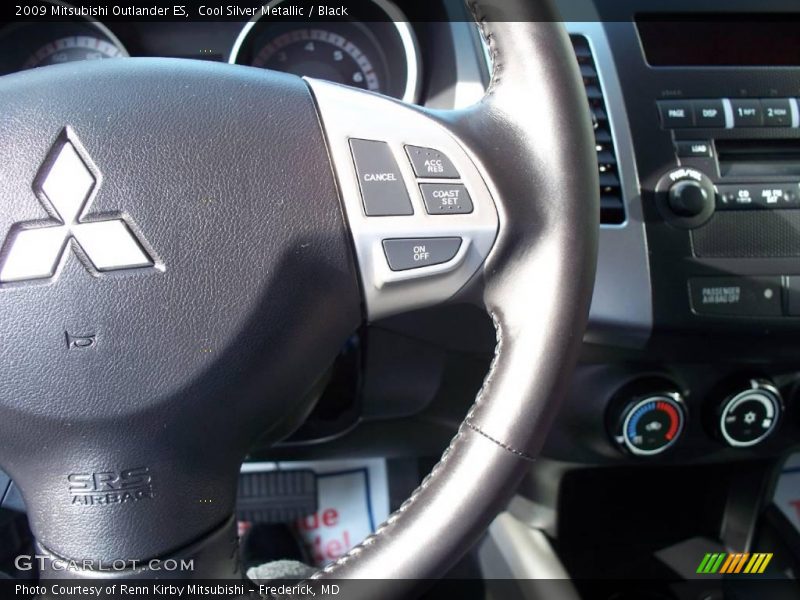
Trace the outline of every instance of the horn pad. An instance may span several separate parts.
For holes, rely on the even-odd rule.
[[[237,467],[256,435],[285,436],[310,409],[304,396],[361,321],[360,295],[349,240],[316,109],[306,84],[297,77],[241,67],[165,59],[124,59],[49,67],[3,77],[0,83],[0,149],[4,158],[0,176],[0,462],[21,488],[37,540],[55,553],[68,558],[143,559],[168,553],[222,524],[233,511]]]

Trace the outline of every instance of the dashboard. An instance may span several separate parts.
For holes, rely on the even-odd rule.
[[[545,455],[556,461],[590,465],[732,461],[780,455],[796,444],[800,406],[800,367],[795,344],[800,325],[800,38],[796,10],[778,0],[765,1],[757,18],[747,12],[746,2],[730,2],[723,16],[713,1],[565,1],[561,2],[579,65],[595,127],[601,199],[600,249],[597,280],[581,363],[571,384],[571,393],[545,448]],[[134,22],[77,17],[44,23],[18,23],[0,28],[0,70],[2,74],[73,61],[159,57],[198,59],[283,71],[349,85],[433,108],[460,108],[480,99],[489,81],[489,54],[459,0],[437,0],[427,6],[428,19],[414,22],[415,4],[409,1],[364,0],[358,19],[268,22],[254,13],[249,20]],[[481,386],[496,340],[487,317],[466,307],[450,306],[377,321],[355,336],[332,369],[317,409],[306,424],[269,457],[312,458],[315,444],[326,441],[326,452],[347,454],[368,441],[374,452],[437,454]],[[409,440],[409,426],[421,432]]]
[[[758,514],[760,492],[772,486],[773,473],[800,441],[800,9],[795,0],[554,0],[561,7],[593,119],[600,196],[598,271],[579,364],[566,384],[566,395],[540,454],[508,509],[556,539],[571,574],[610,580],[631,576],[618,566],[635,567],[638,578],[642,556],[687,539],[723,539],[727,548],[750,548],[750,513]],[[351,19],[265,20],[258,0],[240,0],[240,19],[134,20],[74,17],[0,24],[0,74],[98,60],[136,60],[139,57],[216,61],[226,69],[267,69],[335,82],[434,109],[464,108],[482,98],[490,83],[491,53],[461,0],[353,0],[360,12]],[[440,296],[454,301],[394,316],[391,309],[359,328],[342,348],[331,368],[298,405],[314,407],[301,426],[277,444],[257,444],[246,459],[256,463],[380,458],[415,486],[417,470],[428,471],[430,458],[442,455],[478,395],[494,358],[498,337],[491,319],[439,271],[424,279]],[[376,153],[371,126],[398,121],[388,142],[401,149],[410,143],[414,119],[389,117],[365,104],[354,103],[331,119],[326,130],[367,144],[329,146],[331,161],[352,179],[338,179],[348,215],[367,213],[369,201],[356,175],[363,156]],[[363,268],[365,240],[378,229],[352,227],[357,258]],[[410,268],[375,270],[375,282],[400,282]],[[375,239],[397,238],[396,222],[367,217],[373,227],[386,227]],[[473,234],[463,219],[447,232],[451,240]],[[407,146],[406,180],[417,182],[413,151]],[[269,149],[269,138],[244,150]],[[363,135],[345,135],[343,131],[363,125]],[[185,90],[186,110],[192,110],[192,90]],[[370,307],[370,290],[364,287],[365,307]],[[207,125],[197,120],[198,139]],[[484,182],[464,181],[471,190]],[[539,319],[532,302],[530,320]]]
[[[80,61],[144,56],[185,58],[224,62],[274,70],[331,81],[387,95],[412,103],[419,101],[422,76],[420,43],[415,30],[401,8],[390,0],[366,0],[348,8],[354,13],[350,19],[326,20],[322,17],[297,21],[269,19],[255,2],[251,8],[242,4],[245,14],[255,15],[247,22],[232,21],[177,23],[103,22],[90,16],[68,16],[42,22],[35,19],[9,24],[0,29],[0,75],[37,67]],[[270,6],[277,11],[282,2],[273,2]],[[69,6],[53,2],[54,6]]]

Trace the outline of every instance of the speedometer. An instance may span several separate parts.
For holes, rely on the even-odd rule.
[[[349,20],[327,21],[313,18],[305,22],[270,21],[259,16],[248,22],[239,35],[231,51],[228,62],[281,71],[313,78],[322,79],[381,93],[411,102],[416,101],[420,74],[418,48],[413,30],[397,7],[386,0],[366,0],[349,7],[356,8]],[[279,1],[267,5],[273,8]]]
[[[275,38],[261,49],[252,60],[252,66],[272,69],[346,84],[374,91],[381,91],[381,82],[368,54],[344,36],[329,30],[302,28],[285,33]]]

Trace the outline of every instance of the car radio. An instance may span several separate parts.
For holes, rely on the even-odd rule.
[[[748,132],[757,127],[774,130],[785,128],[797,130],[800,126],[800,112],[797,98],[733,100],[725,98],[710,100],[670,100],[657,102],[662,129],[672,132],[675,158],[679,166],[666,173],[656,186],[657,203],[665,219],[676,226],[695,229],[704,226],[717,211],[782,210],[800,208],[800,139],[749,139]],[[708,251],[718,257],[739,255],[741,251],[729,245],[725,251]],[[706,248],[701,244],[695,244],[695,251],[702,257]],[[695,128],[704,130],[704,136],[694,136],[689,132]],[[772,255],[767,242],[761,252],[766,256]],[[722,130],[730,135],[723,138],[717,136]],[[752,247],[746,250],[752,254]]]
[[[654,331],[730,332],[734,319],[738,333],[800,331],[800,148],[800,58],[789,50],[797,45],[796,21],[775,16],[759,21],[733,15],[704,19],[702,15],[637,15],[634,28],[607,23],[622,86],[634,147],[649,256],[652,289]]]
[[[654,203],[663,221],[689,234],[691,265],[709,265],[706,260],[729,259],[725,273],[705,274],[690,268],[678,285],[688,283],[689,307],[693,316],[771,318],[800,316],[798,289],[800,265],[775,271],[774,265],[753,261],[800,257],[800,174],[800,138],[787,137],[785,133],[796,134],[800,125],[800,114],[797,98],[724,99],[712,100],[657,101],[661,130],[670,135],[675,165],[662,174],[654,186]],[[748,274],[736,274],[736,269],[745,267]]]

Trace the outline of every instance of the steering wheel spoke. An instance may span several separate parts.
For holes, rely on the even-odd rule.
[[[491,182],[475,156],[444,125],[421,110],[374,94],[318,80],[308,80],[319,110],[357,256],[368,318],[375,320],[395,314],[444,302],[456,294],[478,270],[490,252],[498,231],[498,214],[492,197]]]

